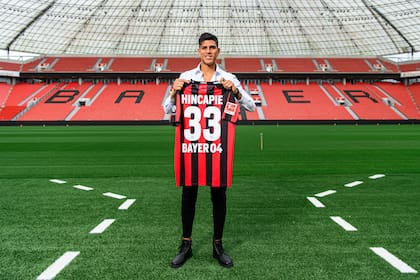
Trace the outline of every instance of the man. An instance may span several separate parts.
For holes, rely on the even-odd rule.
[[[172,113],[176,110],[181,110],[179,106],[182,102],[178,93],[194,83],[201,82],[209,87],[218,87],[229,93],[230,99],[226,99],[226,94],[219,99],[215,97],[209,98],[201,97],[206,100],[224,100],[223,109],[208,103],[201,108],[208,113],[207,120],[193,120],[197,115],[205,117],[206,113],[202,114],[196,107],[183,110],[184,116],[187,112],[194,111],[194,113],[186,114],[190,117],[189,124],[193,124],[194,128],[182,129],[187,132],[177,133],[176,143],[182,137],[198,139],[190,135],[204,134],[211,138],[220,131],[219,127],[221,122],[221,115],[227,112],[233,116],[236,110],[236,100],[245,110],[252,111],[256,108],[252,99],[241,86],[236,76],[223,70],[217,65],[216,60],[220,52],[217,36],[204,32],[199,39],[198,54],[200,58],[200,64],[195,68],[180,75],[173,84],[169,97],[165,100],[164,109],[167,114]],[[192,241],[191,237],[198,189],[199,179],[195,182],[177,178],[177,185],[182,186],[182,205],[181,210],[183,234],[179,251],[171,263],[171,267],[177,268],[183,265],[192,255]],[[211,197],[213,208],[213,222],[214,226],[213,243],[213,257],[217,259],[221,266],[229,268],[233,266],[233,261],[224,251],[222,243],[223,231],[226,214],[226,187],[230,187],[230,178],[223,182],[211,183],[216,180],[210,178],[210,183],[206,185],[211,185]],[[201,152],[208,154],[222,152],[220,146],[210,150],[208,142],[202,143]],[[225,103],[229,103],[229,107],[234,111],[227,111]],[[213,171],[207,171],[207,178],[212,176]],[[185,148],[185,151],[177,151],[182,154],[190,148]],[[176,176],[178,171],[175,165]],[[200,126],[208,126],[204,129]],[[208,157],[213,155],[203,155]],[[220,161],[220,156],[216,157]],[[204,177],[200,173],[198,176]]]

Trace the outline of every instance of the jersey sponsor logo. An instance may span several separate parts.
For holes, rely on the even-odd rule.
[[[238,106],[237,104],[231,102],[227,102],[226,106],[225,107],[224,113],[228,114],[233,116],[234,115],[236,114]]]

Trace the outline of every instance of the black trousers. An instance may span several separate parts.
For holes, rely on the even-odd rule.
[[[211,197],[213,208],[213,225],[214,229],[213,238],[215,240],[222,239],[226,215],[226,187],[214,188],[210,187],[211,191]],[[184,185],[182,192],[182,202],[181,213],[182,217],[183,237],[186,238],[191,238],[192,232],[193,223],[195,214],[195,208],[197,197],[198,191],[198,187],[185,187]]]

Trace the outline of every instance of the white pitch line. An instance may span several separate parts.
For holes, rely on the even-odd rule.
[[[363,181],[356,181],[343,185],[346,187],[353,187],[359,185],[363,183]]]
[[[307,198],[315,207],[319,208],[323,208],[326,206],[319,201],[319,200],[314,197],[307,197]]]
[[[81,253],[79,252],[73,252],[69,251],[71,252],[67,252],[64,254],[46,269],[42,274],[37,277],[37,280],[50,280],[56,277],[57,273],[58,274],[68,265]]]
[[[357,231],[357,229],[349,223],[342,218],[338,216],[331,216],[330,218],[344,229],[344,230],[349,231]]]
[[[89,191],[93,190],[93,188],[81,185],[74,185],[73,187],[77,189],[83,190],[85,191]]]
[[[124,203],[120,205],[118,209],[121,210],[126,210],[137,200],[135,199],[127,199]]]
[[[398,270],[402,273],[417,273],[417,271],[415,270],[407,264],[391,253],[385,249],[381,247],[371,247],[370,249],[376,254],[382,258],[386,261],[392,266]]]
[[[115,219],[105,219],[98,225],[93,229],[90,232],[90,234],[100,234],[104,232],[114,221],[115,223]]]
[[[56,179],[52,179],[48,181],[59,184],[65,184],[66,182],[67,181]]]
[[[376,174],[368,177],[370,178],[368,179],[377,179],[385,177],[387,175],[381,174]]]
[[[119,199],[125,199],[126,197],[126,196],[113,193],[109,192],[105,193],[103,193],[103,195],[109,197]]]
[[[316,194],[314,195],[318,197],[323,197],[336,193],[336,191],[334,190],[330,190]]]

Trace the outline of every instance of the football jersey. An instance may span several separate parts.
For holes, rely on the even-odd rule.
[[[232,91],[224,89],[222,84],[191,81],[191,83],[185,85],[183,89],[176,95],[176,109],[175,116],[173,120],[176,126],[176,131],[174,153],[174,164],[176,183],[177,186],[195,186],[230,187],[232,183],[232,173],[234,149],[234,143],[235,129],[239,108]]]

